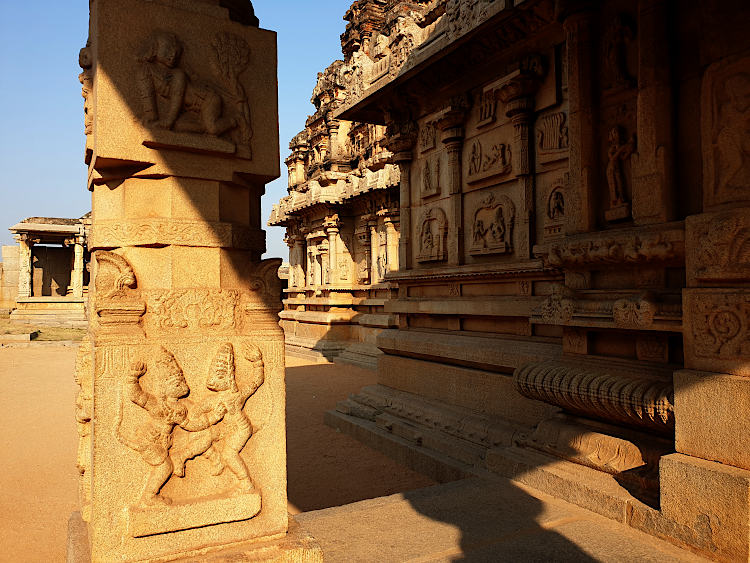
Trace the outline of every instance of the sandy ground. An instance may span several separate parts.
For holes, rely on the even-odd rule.
[[[72,377],[76,347],[32,346],[0,349],[0,486],[0,562],[64,562],[67,518],[78,506],[75,461],[78,440],[74,420],[75,385]],[[323,413],[349,394],[374,381],[375,373],[351,366],[327,365],[307,365],[290,357],[287,372],[288,479],[289,509],[292,513],[325,508],[431,485],[433,481],[398,464],[347,436],[323,425]]]

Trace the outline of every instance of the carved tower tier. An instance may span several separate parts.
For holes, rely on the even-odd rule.
[[[91,4],[90,40],[80,59],[90,88],[86,94],[88,187],[93,193],[92,258],[93,274],[89,334],[78,359],[77,380],[82,386],[77,412],[82,443],[79,452],[83,517],[86,521],[92,561],[140,561],[192,555],[231,545],[245,553],[273,547],[279,560],[300,555],[304,547],[287,536],[284,360],[283,335],[278,325],[279,297],[278,260],[260,260],[265,248],[265,233],[261,230],[260,203],[267,182],[279,176],[275,33],[258,28],[249,2],[97,0]]]

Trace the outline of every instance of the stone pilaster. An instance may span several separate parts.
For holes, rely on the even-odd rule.
[[[462,165],[461,158],[463,149],[465,112],[463,107],[451,105],[446,111],[445,116],[437,123],[442,131],[442,141],[446,148],[447,154],[447,170],[449,201],[448,206],[448,235],[447,264],[452,265],[460,265],[464,260],[463,219],[462,177]]]
[[[339,278],[337,270],[337,244],[339,232],[338,219],[333,219],[326,223],[326,233],[328,237],[328,260],[329,276],[328,283],[331,284],[335,280]]]
[[[71,282],[73,297],[78,298],[83,298],[84,257],[83,237],[76,237],[73,243],[74,256],[73,259],[73,267],[71,279]]]
[[[397,214],[386,214],[384,218],[384,222],[386,237],[386,254],[387,272],[395,272],[399,270],[399,228],[396,226],[399,225],[399,218]]]
[[[376,284],[381,281],[379,273],[378,263],[379,251],[379,235],[377,225],[377,220],[373,218],[368,224],[368,226],[370,233],[369,239],[370,243],[370,284]]]
[[[27,298],[31,296],[32,292],[32,255],[33,241],[25,234],[20,234],[15,237],[19,245],[19,263],[18,286],[18,298]]]
[[[593,65],[593,59],[596,49],[592,34],[593,16],[590,11],[580,11],[567,16],[563,23],[566,36],[566,67],[568,71],[569,118],[569,161],[571,196],[571,203],[566,206],[570,211],[566,217],[566,235],[593,231],[596,225],[598,162],[597,136],[595,129]]]

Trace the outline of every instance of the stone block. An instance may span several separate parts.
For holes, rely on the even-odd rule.
[[[674,373],[675,409],[675,449],[681,453],[750,470],[750,421],[747,415],[750,410],[750,378],[737,376],[686,370],[681,370]]]
[[[279,175],[276,69],[276,33],[226,20],[226,10],[206,2],[159,3],[142,0],[99,2],[91,11],[91,32],[94,37],[107,37],[95,45],[96,77],[92,108],[95,117],[93,166],[102,177],[124,177],[113,166],[127,164],[126,177],[141,169],[147,169],[150,176],[161,174],[193,178],[232,181],[235,173],[242,172],[267,181]],[[176,83],[185,84],[183,89],[170,89],[165,81],[167,70]],[[163,22],[169,22],[169,32],[164,29]],[[107,123],[107,127],[96,127],[98,122]],[[113,27],[112,22],[129,23]],[[226,166],[230,156],[233,165]]]
[[[683,314],[685,354],[685,367],[690,369],[747,376],[750,375],[750,325],[750,290],[736,289],[684,289],[683,294]]]
[[[750,557],[750,472],[725,465],[680,454],[672,454],[662,458],[660,465],[661,511],[665,517],[696,532],[704,549],[720,560],[745,561]]]
[[[715,213],[707,213],[688,217],[685,222],[686,234],[686,263],[687,287],[711,286],[728,282],[746,284],[750,284],[750,262],[747,257],[747,250],[750,245],[750,207],[738,207]]]

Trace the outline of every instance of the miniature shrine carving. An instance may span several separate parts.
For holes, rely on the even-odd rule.
[[[478,205],[473,215],[472,240],[470,251],[471,255],[511,253],[513,249],[512,236],[515,215],[515,206],[507,196],[497,196],[493,193],[489,193]]]
[[[419,253],[416,259],[420,262],[443,261],[447,260],[447,249],[448,221],[445,213],[440,207],[431,207],[423,212],[419,230]]]

